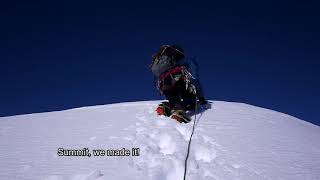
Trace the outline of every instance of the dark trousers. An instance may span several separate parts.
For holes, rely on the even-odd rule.
[[[179,80],[173,85],[169,88],[165,90],[163,90],[163,93],[166,97],[169,102],[171,108],[176,110],[180,109],[185,110],[189,110],[194,109],[196,101],[196,95],[195,95],[191,93],[186,90],[186,85],[184,81],[183,80]]]

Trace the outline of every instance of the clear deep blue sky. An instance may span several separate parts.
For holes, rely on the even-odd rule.
[[[1,24],[0,33],[0,88],[0,116],[59,110],[77,107],[128,101],[161,99],[152,82],[152,75],[148,68],[152,54],[158,50],[159,45],[169,43],[179,44],[185,49],[187,56],[196,56],[200,65],[199,73],[207,98],[213,100],[232,101],[246,103],[286,113],[310,122],[320,125],[319,113],[320,91],[320,25],[319,20],[320,16],[318,4],[302,1],[261,2],[257,1],[223,1],[206,3],[198,1],[187,2],[183,1],[126,2],[122,1],[115,5],[107,1],[72,1],[67,2],[51,1],[27,1],[21,2],[9,1],[0,5]]]

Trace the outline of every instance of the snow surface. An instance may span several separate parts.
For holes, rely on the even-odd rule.
[[[193,122],[186,124],[180,124],[168,118],[157,116],[154,110],[160,101],[144,101],[140,102],[123,103],[79,108],[62,111],[14,116],[0,118],[0,179],[9,180],[21,179],[26,180],[134,180],[148,179],[155,180],[177,180],[183,178],[184,164],[188,141],[191,133]],[[214,101],[211,109],[199,114],[192,142],[188,164],[187,180],[231,180],[235,179],[250,180],[266,179],[275,180],[320,180],[320,127],[285,114],[245,104]],[[58,147],[68,149],[103,149],[140,148],[140,156],[95,156],[87,157],[57,156]]]

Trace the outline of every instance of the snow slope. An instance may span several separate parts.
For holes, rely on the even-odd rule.
[[[23,115],[0,118],[0,179],[9,180],[21,179],[32,180],[119,180],[130,179],[175,180],[182,179],[187,146],[193,123],[185,124],[179,124],[169,118],[157,116],[154,111],[159,101],[146,101],[142,102],[123,103],[80,108],[54,112]],[[277,180],[283,179],[294,180],[320,180],[320,128],[314,125],[285,114],[245,104],[214,101],[211,109],[199,114],[191,146],[187,175],[187,180],[231,180],[235,179],[250,180],[264,179]],[[74,149],[90,148],[90,152],[94,149],[122,149],[140,148],[140,156],[58,156],[57,148]]]

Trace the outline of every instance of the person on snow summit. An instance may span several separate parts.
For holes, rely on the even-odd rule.
[[[206,105],[208,102],[204,96],[199,80],[197,76],[197,65],[195,61],[186,59],[184,51],[182,48],[176,45],[162,45],[157,53],[152,56],[152,62],[150,68],[155,77],[157,89],[160,91],[161,95],[164,95],[169,102],[163,102],[158,106],[157,111],[158,115],[164,115],[176,120],[181,123],[182,122],[188,123],[191,119],[186,115],[186,111],[196,109],[196,103],[201,105]],[[197,103],[197,97],[199,101]]]

